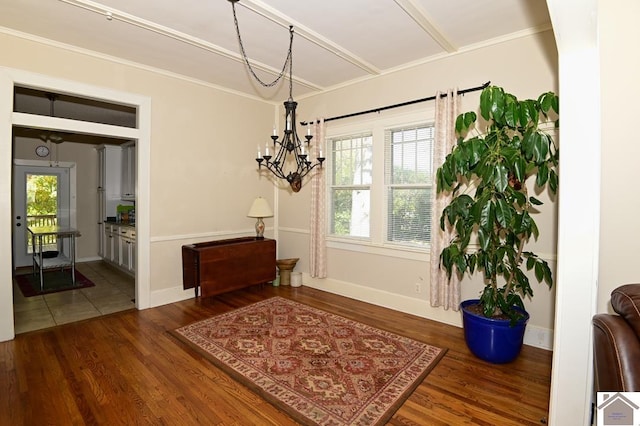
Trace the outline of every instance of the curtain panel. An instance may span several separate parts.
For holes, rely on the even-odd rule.
[[[433,176],[432,204],[431,244],[430,253],[430,300],[431,306],[436,307],[442,306],[445,310],[452,309],[458,312],[461,296],[459,278],[454,274],[449,281],[446,271],[440,268],[440,254],[443,248],[447,246],[451,238],[451,232],[446,227],[443,232],[440,228],[440,218],[445,207],[452,200],[452,196],[448,194],[436,194],[435,172]],[[460,97],[455,89],[450,89],[446,92],[436,94],[435,131],[433,170],[437,170],[444,162],[447,155],[456,144],[455,122],[459,113]]]
[[[310,221],[310,275],[314,278],[327,278],[326,246],[326,209],[325,172],[324,168],[317,167],[312,173],[311,186]],[[315,149],[314,156],[317,157],[321,148],[325,143],[325,128],[324,117],[315,121],[314,142]],[[328,150],[324,148],[323,154],[328,156]]]

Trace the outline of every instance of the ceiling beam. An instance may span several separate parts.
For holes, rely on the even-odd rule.
[[[448,53],[455,53],[458,49],[436,26],[423,8],[413,0],[393,0],[426,32]]]
[[[258,0],[243,0],[236,3],[251,11],[287,29],[292,25],[296,34],[299,35],[317,46],[326,50],[366,72],[371,75],[378,75],[382,72],[378,68],[351,52],[343,48],[334,42],[324,37],[286,15]]]

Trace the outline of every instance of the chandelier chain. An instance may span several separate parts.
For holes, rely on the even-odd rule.
[[[256,159],[259,169],[263,166],[277,178],[286,180],[294,192],[300,191],[302,184],[302,179],[317,167],[321,168],[325,158],[322,152],[322,146],[318,147],[316,161],[311,160],[311,142],[313,138],[310,127],[307,127],[307,133],[304,137],[304,141],[301,141],[298,135],[296,121],[296,111],[297,103],[293,99],[293,56],[292,51],[294,31],[293,26],[289,26],[290,37],[288,53],[282,69],[276,79],[270,83],[263,82],[256,74],[250,63],[241,38],[235,5],[240,0],[227,0],[232,3],[233,16],[240,48],[244,61],[253,77],[264,87],[271,87],[278,83],[286,75],[287,65],[289,69],[289,99],[284,102],[285,114],[285,129],[281,140],[279,140],[275,124],[270,140],[266,142],[263,155],[259,144]]]
[[[290,27],[290,40],[288,52],[281,70],[275,80],[271,82],[265,82],[260,79],[253,68],[250,63],[244,47],[240,33],[239,26],[236,14],[235,2],[231,1],[232,5],[234,21],[238,39],[241,52],[244,60],[252,76],[264,87],[274,87],[282,78],[286,72],[287,65],[289,65],[290,77],[291,78],[292,47],[293,39],[293,27]],[[290,79],[290,93],[292,89],[292,83]]]

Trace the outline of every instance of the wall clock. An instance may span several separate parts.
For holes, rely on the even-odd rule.
[[[48,147],[44,145],[39,145],[41,146],[37,146],[35,150],[37,156],[42,157],[46,157],[48,156],[50,151]]]

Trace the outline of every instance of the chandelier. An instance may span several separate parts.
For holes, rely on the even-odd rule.
[[[252,76],[264,87],[271,87],[277,84],[285,74],[288,65],[289,75],[289,99],[284,102],[285,112],[285,127],[283,136],[280,140],[275,125],[270,140],[266,143],[263,155],[259,146],[256,159],[260,170],[263,166],[278,178],[286,180],[294,192],[298,192],[301,188],[303,178],[313,169],[317,166],[321,167],[325,159],[320,145],[315,161],[311,161],[311,143],[312,137],[309,124],[303,141],[300,140],[296,127],[296,112],[297,102],[293,101],[292,92],[293,81],[292,74],[292,50],[294,30],[293,26],[289,26],[290,38],[288,53],[281,71],[274,81],[267,83],[263,82],[256,74],[250,64],[243,45],[235,10],[235,3],[240,0],[228,0],[232,5],[235,26],[242,56]]]

